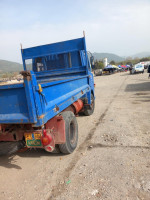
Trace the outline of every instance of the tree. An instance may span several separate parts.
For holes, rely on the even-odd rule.
[[[150,59],[150,57],[144,57],[146,58],[142,58],[141,57],[140,62],[149,61]]]
[[[115,61],[112,60],[110,63],[111,65],[115,65],[116,64]]]
[[[132,61],[128,61],[127,60],[126,65],[132,65]]]
[[[128,56],[126,59],[127,61],[132,60],[132,57]]]
[[[2,75],[2,78],[8,78],[9,77],[7,73],[6,73]]]
[[[103,69],[104,67],[104,65],[102,61],[95,61],[95,65],[94,69]]]

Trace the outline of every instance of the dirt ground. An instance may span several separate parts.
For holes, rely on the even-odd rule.
[[[48,153],[43,150],[32,150],[22,153],[18,153],[12,156],[0,158],[0,199],[7,200],[85,200],[90,199],[94,200],[98,199],[103,200],[150,200],[150,81],[147,73],[134,75],[131,75],[127,72],[112,75],[101,76],[95,77],[96,89],[96,106],[94,114],[88,117],[78,117],[79,131],[79,140],[78,147],[73,154],[69,155],[55,154]]]

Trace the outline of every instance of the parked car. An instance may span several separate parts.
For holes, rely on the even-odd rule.
[[[114,73],[115,71],[115,69],[113,68],[105,68],[107,69],[103,69],[103,74],[107,75],[106,74],[108,75],[109,73],[109,75]]]
[[[94,75],[97,76],[101,76],[103,74],[102,69],[97,69],[95,70],[94,71]]]
[[[136,64],[132,69],[132,74],[139,73],[144,73],[144,65],[140,64]]]

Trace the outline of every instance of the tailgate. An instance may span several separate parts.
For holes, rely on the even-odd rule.
[[[36,122],[36,120],[33,111],[34,108],[33,107],[30,111],[27,101],[26,94],[24,85],[21,83],[22,84],[4,85],[0,86],[0,124],[5,124],[18,123],[22,124],[23,123],[32,123]]]

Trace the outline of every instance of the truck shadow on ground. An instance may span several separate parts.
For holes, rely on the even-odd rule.
[[[59,153],[51,153],[47,152],[43,149],[28,149],[24,152],[18,152],[12,155],[1,156],[0,159],[0,167],[11,168],[13,168],[21,170],[22,168],[18,165],[17,164],[17,157],[15,156],[24,157],[22,158],[29,157],[27,158],[31,157],[36,158],[45,157],[49,156],[47,157],[59,157],[61,156],[62,157],[66,155]]]
[[[35,149],[28,149],[24,152],[18,152],[15,154],[21,157],[35,157],[36,159],[36,157],[51,156],[51,157],[56,156],[61,156],[64,154],[58,153],[54,153],[48,152],[43,149],[37,149],[39,148]]]
[[[138,92],[142,91],[140,92],[146,91],[150,91],[150,81],[148,82],[140,83],[132,84],[128,84],[126,88],[125,87],[125,92]]]
[[[16,161],[14,157],[16,156],[14,155],[10,155],[12,156],[4,156],[0,157],[0,167],[11,168],[13,168],[21,170],[22,168],[16,164]]]

